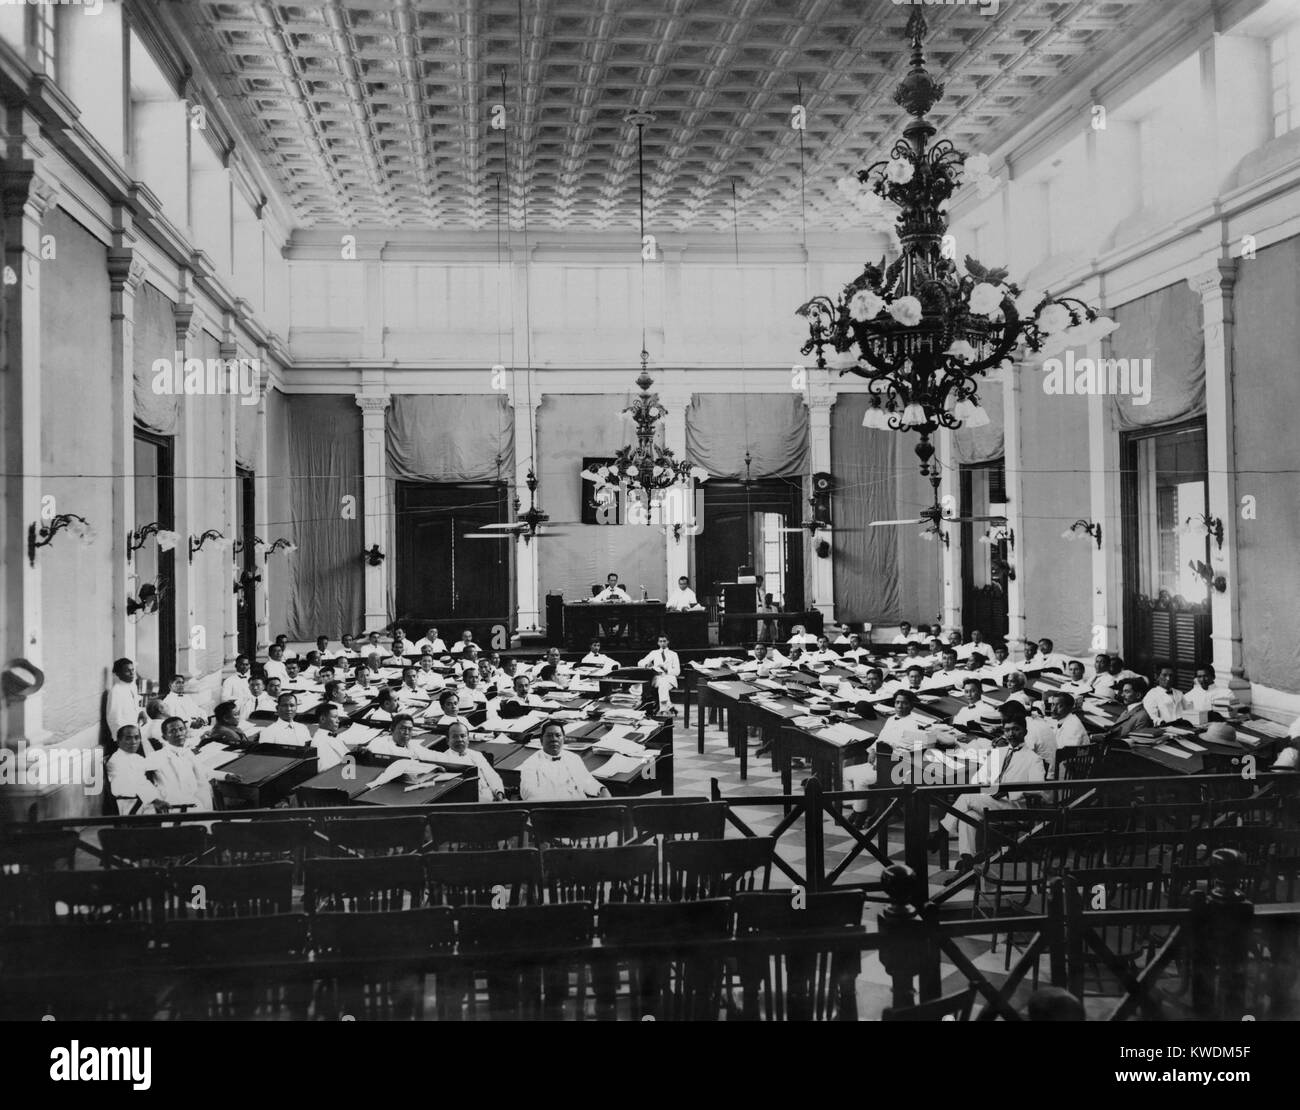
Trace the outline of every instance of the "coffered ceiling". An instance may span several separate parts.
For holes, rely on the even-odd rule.
[[[603,230],[637,226],[637,130],[623,119],[632,109],[654,113],[644,132],[648,227],[677,231],[730,228],[734,180],[741,225],[771,231],[833,226],[855,221],[834,183],[889,150],[904,120],[891,95],[907,64],[906,7],[884,0],[335,0],[290,4],[260,0],[190,0],[165,6],[175,29],[192,44],[301,228],[494,229],[499,186],[506,219],[518,228],[526,211],[529,228]],[[970,151],[988,150],[1045,105],[1044,98],[1157,20],[1164,5],[1145,0],[1003,0],[998,4],[927,4],[929,67],[947,82],[947,95],[931,115],[943,134]],[[801,202],[800,133],[790,125],[801,87],[806,113],[802,155],[807,199]],[[494,105],[504,104],[504,129],[493,128]]]

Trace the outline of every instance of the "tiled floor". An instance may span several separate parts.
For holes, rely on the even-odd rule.
[[[711,725],[706,728],[704,754],[698,753],[695,716],[687,729],[678,713],[674,739],[674,783],[677,796],[710,797],[712,780],[717,780],[721,797],[732,801],[781,796],[781,780],[766,758],[756,758],[757,738],[751,738],[747,780],[740,780],[739,762],[728,747],[725,731]],[[875,1020],[890,1002],[890,979],[875,953],[866,953],[859,985],[859,1016]],[[964,939],[958,942],[960,949],[995,986],[1006,980],[1005,936],[994,951],[988,939]],[[783,805],[756,803],[734,807],[735,815],[757,835],[771,835],[785,815]],[[777,853],[798,876],[805,873],[805,830],[802,816],[779,837]],[[854,840],[827,815],[823,823],[826,870],[830,871],[844,859],[854,845]],[[841,881],[849,883],[878,881],[883,865],[864,851],[850,864]],[[964,988],[966,978],[945,962],[944,992]],[[1090,1017],[1100,1017],[1114,1005],[1109,999],[1084,998]],[[956,916],[968,916],[971,898],[961,892],[949,902]],[[901,827],[893,825],[888,849],[892,857],[901,857]],[[772,875],[773,888],[790,888],[796,881],[778,869]],[[873,927],[883,902],[867,902],[866,923]],[[951,875],[950,871],[931,874],[931,889],[937,891]],[[1020,1009],[1032,988],[1027,982],[1016,991],[1015,1004]],[[793,793],[801,793],[799,772],[793,775]],[[1045,983],[1047,969],[1045,959],[1040,968]],[[740,831],[729,827],[727,835],[740,835]],[[1013,966],[1019,952],[1012,952]]]

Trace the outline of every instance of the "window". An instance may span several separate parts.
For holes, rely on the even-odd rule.
[[[755,571],[764,576],[765,593],[771,593],[777,608],[783,607],[783,588],[786,566],[786,517],[782,514],[768,512],[760,515],[760,562]]]
[[[1268,45],[1273,124],[1273,137],[1277,138],[1300,126],[1300,23],[1274,37]]]
[[[52,79],[56,79],[56,20],[57,6],[47,3],[41,3],[27,8],[28,22],[29,62],[33,67],[41,70]]]

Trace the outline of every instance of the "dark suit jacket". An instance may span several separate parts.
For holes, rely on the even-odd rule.
[[[1134,730],[1152,727],[1153,722],[1140,701],[1127,707],[1116,723],[1106,733],[1107,739],[1122,739],[1128,737]]]

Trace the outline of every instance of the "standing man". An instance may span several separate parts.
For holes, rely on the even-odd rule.
[[[655,672],[654,685],[658,702],[658,710],[660,714],[670,713],[675,714],[677,710],[671,704],[671,690],[677,688],[677,678],[680,673],[680,662],[677,654],[669,649],[669,642],[667,636],[659,636],[657,643],[657,648],[639,661],[638,667],[647,667]]]
[[[145,721],[139,694],[136,687],[136,676],[133,661],[127,658],[120,658],[113,664],[113,678],[108,692],[105,714],[110,736],[116,738],[125,725],[141,726]]]
[[[233,701],[237,703],[241,703],[250,696],[250,659],[245,655],[239,654],[234,661],[235,673],[227,677],[223,682],[221,689],[221,701]]]

